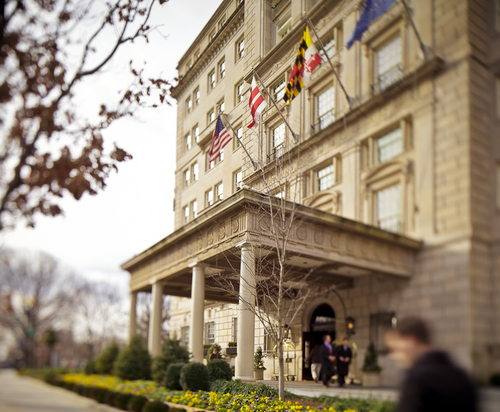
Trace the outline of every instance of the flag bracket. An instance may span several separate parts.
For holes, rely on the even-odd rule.
[[[294,137],[295,143],[299,143],[299,135],[295,133],[291,127],[281,111],[273,98],[267,90],[267,89],[260,77],[254,69],[252,69],[253,74],[254,74],[261,84],[264,90],[268,96],[269,96],[270,100],[278,112],[285,124],[286,124],[292,135]]]

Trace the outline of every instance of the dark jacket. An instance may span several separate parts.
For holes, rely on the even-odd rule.
[[[436,350],[426,353],[420,357],[412,368],[408,370],[407,376],[402,388],[401,396],[397,412],[442,412],[446,411],[461,412],[476,412],[476,396],[474,386],[465,372],[453,364],[445,352]]]
[[[343,345],[337,347],[336,355],[337,359],[337,373],[340,375],[344,375],[344,376],[348,375],[348,366],[352,359],[352,352],[350,346],[345,349],[344,349]],[[340,360],[341,356],[345,358],[349,358],[349,362],[344,362]]]
[[[308,358],[309,362],[317,364],[322,363],[322,356],[320,352],[320,347],[325,345],[316,345],[313,349],[311,353]]]
[[[335,356],[335,346],[334,348],[332,344],[332,353],[330,353],[326,345],[323,343],[320,347],[319,352],[321,357],[322,373],[326,373],[328,377],[329,376],[332,376],[334,372],[334,367],[333,363],[329,358],[329,356]]]

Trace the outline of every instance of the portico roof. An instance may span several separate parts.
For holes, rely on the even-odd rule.
[[[414,258],[422,242],[313,208],[268,196],[250,189],[242,189],[231,196],[207,209],[195,219],[122,265],[122,269],[131,273],[130,291],[149,291],[153,283],[160,281],[164,286],[164,293],[169,295],[190,297],[192,265],[204,262],[207,274],[239,267],[239,252],[235,245],[244,241],[248,241],[265,250],[271,260],[274,242],[269,235],[271,220],[267,207],[283,207],[288,212],[293,210],[294,216],[289,235],[289,241],[286,253],[287,264],[297,269],[297,273],[312,267],[323,267],[314,277],[314,283],[321,285],[333,283],[348,286],[354,277],[377,273],[386,275],[408,277],[413,273]],[[208,276],[206,283],[205,299],[220,301],[235,301],[233,297],[216,288]]]

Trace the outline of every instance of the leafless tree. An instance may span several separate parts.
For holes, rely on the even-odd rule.
[[[59,326],[68,321],[71,316],[74,305],[73,293],[76,282],[74,275],[54,259],[46,254],[14,251],[7,249],[0,251],[0,291],[3,303],[0,308],[0,325],[12,334],[18,347],[23,353],[26,364],[33,367],[36,363],[35,354],[35,346],[40,337],[47,329]]]
[[[237,280],[246,281],[239,276],[241,264],[247,264],[240,259],[237,249],[230,249],[226,253],[226,269],[211,276],[215,281],[215,288],[223,290],[234,297],[256,316],[262,325],[268,338],[276,344],[276,354],[279,365],[279,394],[284,400],[285,394],[284,384],[285,378],[284,347],[288,339],[288,329],[301,314],[309,301],[316,296],[328,294],[335,286],[321,287],[311,287],[317,274],[323,270],[329,270],[330,264],[322,263],[306,268],[301,268],[291,261],[290,242],[296,234],[297,227],[307,223],[299,212],[302,206],[298,203],[299,193],[301,189],[301,175],[298,160],[301,154],[287,152],[273,160],[272,167],[262,167],[253,178],[252,186],[259,192],[259,199],[248,206],[248,211],[257,217],[258,226],[251,241],[257,245],[255,252],[255,271],[250,288],[256,291],[250,298],[243,298],[239,292],[240,286]]]
[[[89,0],[2,0],[0,7],[0,230],[7,226],[13,226],[23,218],[29,226],[34,226],[34,214],[53,216],[63,213],[57,201],[66,193],[78,200],[86,193],[93,195],[105,186],[107,178],[119,163],[132,158],[129,153],[115,145],[106,144],[102,132],[118,119],[134,115],[141,108],[166,103],[171,85],[164,79],[148,76],[130,62],[130,85],[124,89],[111,108],[97,101],[94,119],[85,118],[76,100],[77,88],[90,83],[96,74],[102,71],[124,45],[146,41],[153,28],[148,23],[156,3],[163,4],[168,0],[115,0],[104,2]]]
[[[147,343],[149,332],[149,326],[151,315],[152,301],[152,297],[150,293],[138,293],[137,298],[137,324],[138,332],[145,340]],[[170,318],[170,301],[169,297],[164,295],[162,303],[162,315],[160,336],[162,341],[169,338],[169,331],[167,324]]]
[[[87,348],[87,352],[88,360],[93,360],[97,354],[101,351],[106,343],[112,340],[120,341],[120,332],[126,329],[126,325],[124,324],[125,312],[123,306],[123,297],[114,285],[103,282],[92,282],[80,279],[80,284],[77,289],[77,293],[75,297],[75,317],[76,321],[73,329],[75,334],[76,340],[84,344]]]

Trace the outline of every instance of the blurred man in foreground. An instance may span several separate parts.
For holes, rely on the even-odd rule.
[[[453,412],[477,412],[475,390],[471,381],[465,372],[456,366],[445,352],[432,346],[429,329],[424,321],[418,318],[407,318],[398,321],[397,327],[391,330],[385,334],[386,344],[390,351],[391,357],[401,366],[408,369],[403,385],[399,404],[396,411],[401,412]]]

